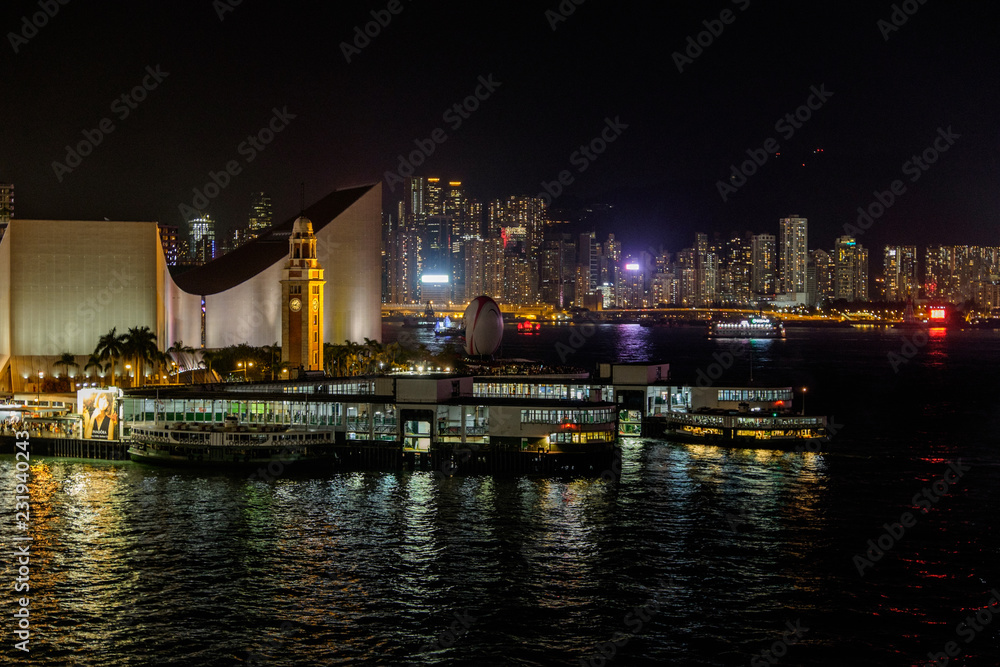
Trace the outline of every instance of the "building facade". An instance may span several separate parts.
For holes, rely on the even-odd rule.
[[[807,219],[793,215],[779,220],[779,260],[780,280],[779,291],[784,294],[797,294],[806,292],[806,276],[808,249]]]

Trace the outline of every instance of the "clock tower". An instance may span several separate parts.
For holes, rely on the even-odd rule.
[[[295,220],[289,240],[289,254],[283,267],[281,283],[282,331],[281,349],[283,362],[287,363],[293,378],[297,370],[323,370],[323,347],[324,271],[317,260],[316,249],[317,240],[310,220],[303,215]]]

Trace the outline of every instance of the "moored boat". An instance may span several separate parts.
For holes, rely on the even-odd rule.
[[[131,426],[131,443],[128,450],[129,457],[135,462],[161,465],[206,467],[223,466],[227,468],[268,464],[276,459],[284,465],[308,462],[327,462],[331,460],[332,433],[293,428],[282,425],[239,425],[235,419],[227,419],[224,424],[172,423],[136,423]]]
[[[771,387],[749,386],[740,387],[672,386],[662,392],[661,406],[647,421],[647,433],[669,439],[727,446],[739,446],[755,448],[790,449],[807,442],[824,443],[829,441],[827,416],[809,415],[792,410],[794,393],[791,387]]]

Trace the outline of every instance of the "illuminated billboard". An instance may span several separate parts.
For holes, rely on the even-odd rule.
[[[942,307],[934,307],[929,309],[929,316],[931,320],[938,321],[942,321],[946,319],[946,309]]]
[[[421,276],[421,283],[427,284],[428,283],[449,283],[449,276],[445,274],[425,274]]]
[[[117,388],[111,387],[102,389],[94,388],[81,389],[77,393],[77,404],[83,419],[83,439],[108,440],[118,440],[120,436],[119,431],[119,399],[122,392]]]
[[[635,271],[639,270],[641,266],[637,263],[629,263],[625,265],[626,270]]]

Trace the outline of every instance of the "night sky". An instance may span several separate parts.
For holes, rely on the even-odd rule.
[[[22,19],[40,12],[38,1],[12,0],[3,4],[0,181],[17,184],[17,218],[156,220],[181,225],[180,207],[232,160],[239,171],[206,207],[223,229],[246,222],[251,191],[269,191],[279,220],[299,212],[301,181],[309,204],[333,189],[381,180],[436,130],[444,138],[415,173],[465,181],[471,195],[482,198],[539,193],[565,169],[571,180],[553,205],[572,208],[597,202],[614,204],[614,215],[598,222],[599,236],[615,230],[629,252],[663,244],[672,252],[692,244],[694,231],[777,233],[777,218],[795,213],[810,218],[810,247],[831,247],[835,236],[897,178],[907,188],[859,240],[873,249],[885,243],[1000,244],[1000,126],[997,122],[998,4],[982,2],[899,3],[895,28],[891,2],[764,3],[756,0],[685,3],[561,2],[533,3],[406,2],[391,3],[266,3],[260,0],[166,3],[66,3],[42,28],[25,30]],[[724,202],[718,184],[770,138],[780,147]],[[53,166],[104,120],[114,128],[71,172]],[[949,128],[958,136],[925,172],[903,166]],[[499,82],[465,119],[447,111],[480,87],[480,78]],[[261,151],[242,143],[274,120],[276,111],[293,116]],[[808,102],[813,87],[830,92],[798,127],[775,124]],[[573,152],[599,136],[612,120],[615,140],[591,160]],[[374,11],[389,23],[358,50],[352,42]],[[119,98],[145,80],[151,89],[132,109]],[[677,58],[701,32],[704,45],[678,72]],[[386,213],[403,190],[386,186]]]

